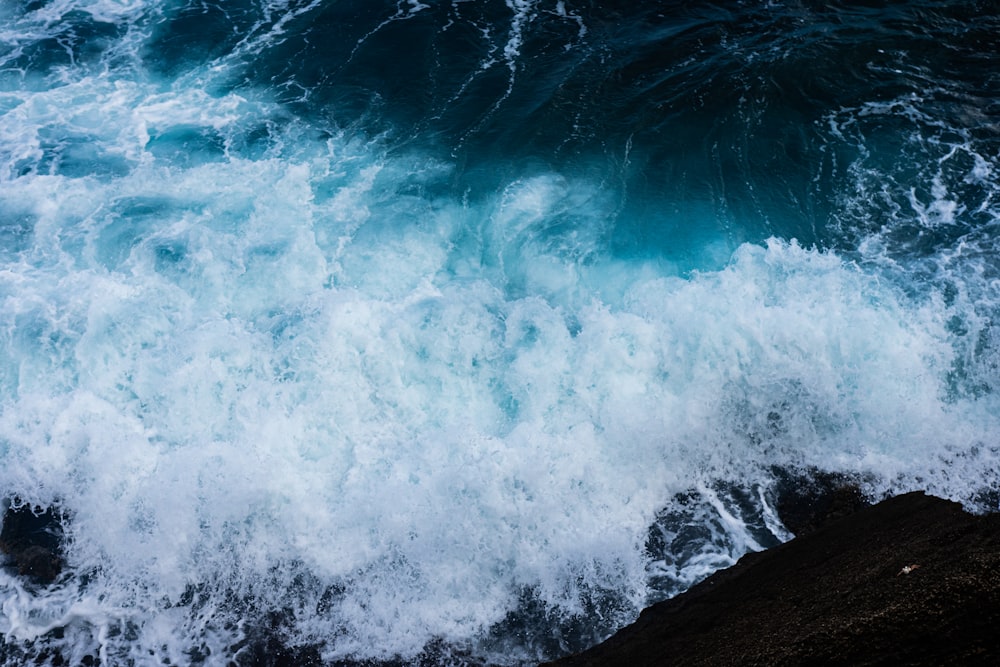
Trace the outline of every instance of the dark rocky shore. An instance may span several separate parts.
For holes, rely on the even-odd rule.
[[[959,504],[913,492],[868,507],[856,486],[840,478],[816,473],[808,477],[787,477],[775,502],[783,521],[798,537],[773,549],[744,556],[734,567],[718,572],[681,595],[645,609],[637,621],[591,650],[550,663],[548,667],[703,665],[1000,665],[1000,514],[977,516],[965,512]],[[47,585],[58,575],[62,565],[59,543],[63,518],[58,511],[7,507],[0,542],[7,566],[35,585]],[[317,646],[289,647],[282,642],[281,614],[261,621],[231,663],[236,667],[318,667],[324,664]],[[20,652],[0,649],[0,657],[6,665]],[[421,665],[435,665],[435,650],[429,650]],[[404,663],[392,662],[379,667],[403,667]],[[365,665],[348,661],[337,667]]]
[[[647,608],[636,622],[589,651],[548,664],[552,667],[631,667],[672,665],[1000,665],[1000,515],[973,516],[956,503],[912,492],[828,521],[812,531],[768,551],[746,555],[734,566],[712,576],[681,595]]]

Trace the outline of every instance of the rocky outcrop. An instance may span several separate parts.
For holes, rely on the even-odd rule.
[[[6,557],[6,565],[35,583],[46,584],[52,583],[59,575],[63,566],[63,557],[61,551],[61,542],[63,533],[61,513],[55,508],[34,508],[28,505],[9,504],[4,514],[2,528],[0,532],[0,550]]]
[[[1000,515],[975,516],[965,512],[959,504],[917,493],[910,493],[840,516],[773,549],[744,556],[735,566],[717,573],[681,595],[647,608],[637,621],[594,648],[550,664],[557,667],[685,665],[941,665],[1000,664]],[[847,489],[841,500],[854,507]]]

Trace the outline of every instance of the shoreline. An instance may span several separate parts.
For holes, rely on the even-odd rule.
[[[1000,514],[972,515],[959,504],[914,491],[869,505],[854,480],[813,470],[805,474],[785,473],[775,501],[781,520],[797,537],[774,547],[744,555],[734,566],[718,571],[681,594],[646,607],[635,622],[583,652],[540,664],[546,667],[570,667],[729,664],[975,664],[1000,655],[1000,549]],[[57,574],[62,561],[58,543],[64,518],[57,508],[39,514],[7,506],[0,543],[9,568],[28,581],[43,585]],[[405,667],[410,661],[323,661],[319,646],[288,646],[283,640],[284,620],[279,612],[257,620],[254,630],[226,660],[235,667],[287,667]],[[446,646],[428,646],[418,663],[428,666],[443,662],[481,667],[475,660],[463,660]],[[7,645],[2,657],[10,659],[15,648]]]
[[[637,621],[591,649],[545,664],[549,667],[603,667],[657,665],[745,665],[802,664],[907,665],[994,664],[1000,650],[1000,514],[972,515],[956,503],[913,491],[836,518],[816,530],[765,551],[745,555],[736,565],[718,572],[678,596],[646,608]]]

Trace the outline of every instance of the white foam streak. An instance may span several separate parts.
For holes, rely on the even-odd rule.
[[[50,25],[59,22],[69,13],[73,11],[83,11],[91,15],[95,20],[110,23],[131,19],[137,16],[149,8],[148,2],[144,0],[53,0],[43,4],[28,15],[30,20]]]

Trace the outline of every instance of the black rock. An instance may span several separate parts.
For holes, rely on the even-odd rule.
[[[766,551],[745,556],[734,567],[720,571],[681,595],[645,609],[637,621],[594,648],[549,664],[557,667],[695,665],[989,665],[1000,663],[1000,514],[977,516],[964,512],[959,504],[912,492],[828,521],[814,531]]]
[[[46,584],[52,583],[59,575],[63,566],[62,542],[63,534],[63,515],[58,509],[34,507],[12,503],[7,508],[3,518],[3,525],[0,531],[0,551],[7,556],[7,566],[12,568],[20,575],[28,578],[35,583]]]
[[[799,472],[775,468],[774,473],[778,481],[775,486],[775,508],[783,524],[794,536],[801,536],[816,530],[828,521],[849,515],[871,504],[865,496],[857,480],[846,475],[811,469]]]

